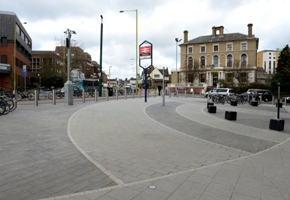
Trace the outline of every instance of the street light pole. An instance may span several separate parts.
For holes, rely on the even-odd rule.
[[[101,19],[101,28],[100,32],[101,30],[100,39],[100,72],[99,76],[100,74],[99,79],[99,95],[101,98],[102,94],[102,54],[103,38],[103,17],[104,16],[100,15]]]
[[[178,50],[178,44],[182,39],[175,38],[176,44],[176,77],[175,92],[177,97],[178,97],[178,93],[177,89],[178,79],[177,67],[178,59],[178,52],[177,54]]]
[[[68,105],[73,105],[73,86],[71,81],[70,80],[70,74],[71,50],[71,44],[70,46],[71,38],[71,34],[76,34],[76,32],[72,30],[68,29],[67,30],[63,32],[67,34],[68,34],[66,41],[66,46],[68,49],[67,69],[67,81],[64,86],[65,90],[65,103]]]
[[[134,10],[121,10],[120,13],[127,12],[136,12],[136,59],[135,57],[136,65],[136,93],[138,93],[138,9]]]

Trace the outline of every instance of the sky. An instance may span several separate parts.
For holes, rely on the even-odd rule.
[[[72,35],[71,39],[86,52],[90,54],[93,60],[100,63],[100,49],[101,22],[103,26],[102,65],[103,73],[110,74],[110,78],[128,78],[135,77],[136,71],[136,19],[138,19],[138,46],[146,40],[153,44],[153,66],[162,69],[163,67],[168,68],[169,72],[173,71],[180,66],[179,46],[177,52],[175,38],[183,39],[183,32],[187,30],[189,40],[206,35],[211,35],[213,26],[224,26],[224,33],[238,33],[247,34],[249,22],[253,24],[253,33],[259,40],[259,47],[257,51],[283,49],[290,41],[290,28],[289,13],[290,1],[286,0],[142,0],[48,0],[11,0],[9,1],[2,1],[0,10],[14,12],[21,22],[28,22],[24,26],[32,40],[32,50],[54,50],[68,36],[63,32],[68,29],[73,30],[78,34]],[[121,10],[128,11],[123,13],[118,12]],[[136,10],[138,10],[138,17],[136,17]],[[143,70],[138,67],[139,73]],[[102,22],[100,15],[104,16]]]

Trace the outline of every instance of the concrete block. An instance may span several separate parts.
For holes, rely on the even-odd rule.
[[[216,113],[216,106],[212,105],[209,105],[208,108],[208,112],[211,113]]]
[[[230,120],[236,120],[237,116],[237,112],[235,111],[225,111],[225,119]]]
[[[282,131],[284,130],[284,119],[270,119],[269,128],[269,129],[273,130]]]

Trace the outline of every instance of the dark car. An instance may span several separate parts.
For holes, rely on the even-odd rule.
[[[262,97],[262,101],[267,102],[272,101],[272,96],[273,96],[271,91],[266,89],[250,89],[246,92],[249,94],[253,95],[255,97],[260,97],[260,96]]]
[[[283,101],[284,103],[286,98],[286,103],[290,103],[290,97],[283,97],[282,99],[282,103]]]

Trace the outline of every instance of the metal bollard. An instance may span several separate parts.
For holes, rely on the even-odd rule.
[[[109,98],[108,93],[109,93],[107,88],[106,93],[106,100],[109,101]]]
[[[95,90],[94,92],[95,102],[99,101],[98,100],[98,90]]]
[[[35,90],[35,103],[34,101],[35,106],[38,106],[38,95],[39,91],[37,90]]]
[[[149,98],[150,91],[148,89],[147,92],[147,97]]]
[[[132,99],[134,99],[134,97],[135,91],[133,89],[132,95]]]
[[[154,89],[154,98],[156,98],[156,89]]]
[[[274,106],[275,102],[275,96],[272,96],[272,103]]]
[[[85,90],[83,88],[82,93],[82,98],[84,104],[85,102]]]
[[[116,100],[118,100],[118,89],[116,87]]]
[[[187,96],[187,90],[185,90],[185,99]]]
[[[54,90],[52,90],[52,95],[53,99],[52,103],[53,101],[53,105],[56,105],[56,91]]]
[[[141,89],[139,89],[139,93],[140,99],[142,97],[142,93]]]
[[[168,91],[169,97],[170,98],[171,98],[171,94],[170,87]]]
[[[127,91],[126,87],[124,91],[125,95],[125,101],[127,98]]]

